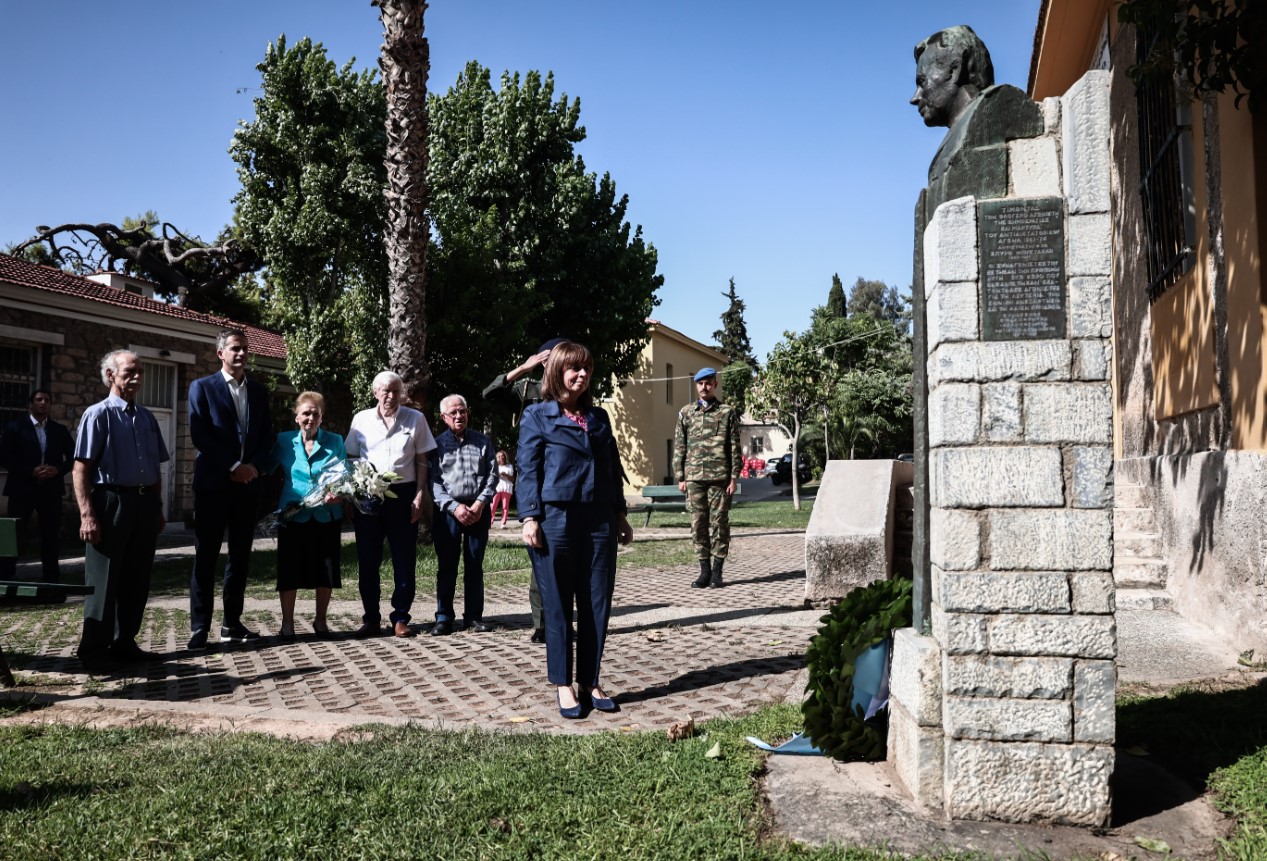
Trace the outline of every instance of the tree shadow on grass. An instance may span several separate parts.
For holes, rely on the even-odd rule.
[[[85,798],[100,791],[100,786],[59,780],[52,783],[35,786],[21,781],[12,786],[0,787],[0,811],[17,811],[22,809],[42,807],[59,798]]]
[[[1117,708],[1118,765],[1114,777],[1114,820],[1116,824],[1163,811],[1206,791],[1209,775],[1267,746],[1267,679],[1261,679],[1251,686],[1227,690],[1178,688],[1167,695],[1124,703]],[[1160,785],[1159,768],[1179,779],[1183,784],[1168,787]]]

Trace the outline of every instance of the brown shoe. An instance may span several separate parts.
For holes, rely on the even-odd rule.
[[[402,621],[398,621],[394,625],[393,631],[395,636],[401,638],[412,637],[414,633],[406,622]]]

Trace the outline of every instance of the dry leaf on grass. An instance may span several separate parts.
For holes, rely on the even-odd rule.
[[[670,742],[674,742],[678,740],[688,738],[694,735],[695,729],[695,725],[694,718],[688,716],[686,720],[675,723],[667,730],[667,736]]]

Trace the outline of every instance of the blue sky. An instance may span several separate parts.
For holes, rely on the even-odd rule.
[[[446,90],[469,59],[500,71],[554,71],[557,92],[579,97],[588,139],[578,147],[590,170],[611,173],[619,191],[630,195],[630,218],[657,249],[664,282],[655,318],[708,343],[726,305],[720,294],[734,276],[756,355],[762,359],[786,331],[806,328],[812,307],[824,303],[833,272],[850,285],[859,275],[907,288],[911,280],[912,208],[944,129],[926,129],[908,100],[913,90],[913,44],[939,28],[962,22],[973,26],[991,49],[998,82],[1025,86],[1039,0],[918,0],[757,3],[746,0],[675,2],[433,0],[427,14],[432,91]],[[332,59],[376,68],[382,28],[368,0],[224,0],[213,3],[131,3],[124,14],[115,4],[65,0],[57,4],[7,3],[0,35],[0,73],[7,110],[1,150],[0,245],[29,237],[40,223],[115,221],[152,209],[181,228],[211,239],[231,217],[231,199],[239,186],[227,148],[238,120],[250,119],[258,64],[268,42],[284,32],[292,42],[305,35],[325,44]]]

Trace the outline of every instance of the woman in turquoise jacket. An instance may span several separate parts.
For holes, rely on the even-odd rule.
[[[273,456],[282,471],[283,485],[279,507],[283,511],[298,505],[298,511],[282,519],[278,532],[277,588],[283,615],[278,637],[283,641],[295,640],[294,610],[297,589],[316,589],[316,609],[313,629],[318,638],[326,639],[332,636],[325,617],[333,590],[341,586],[340,567],[342,505],[333,497],[326,497],[325,503],[314,507],[303,507],[304,497],[317,486],[323,474],[338,468],[347,459],[342,436],[321,429],[324,406],[323,395],[313,392],[302,392],[295,401],[295,419],[298,429],[277,435]]]

